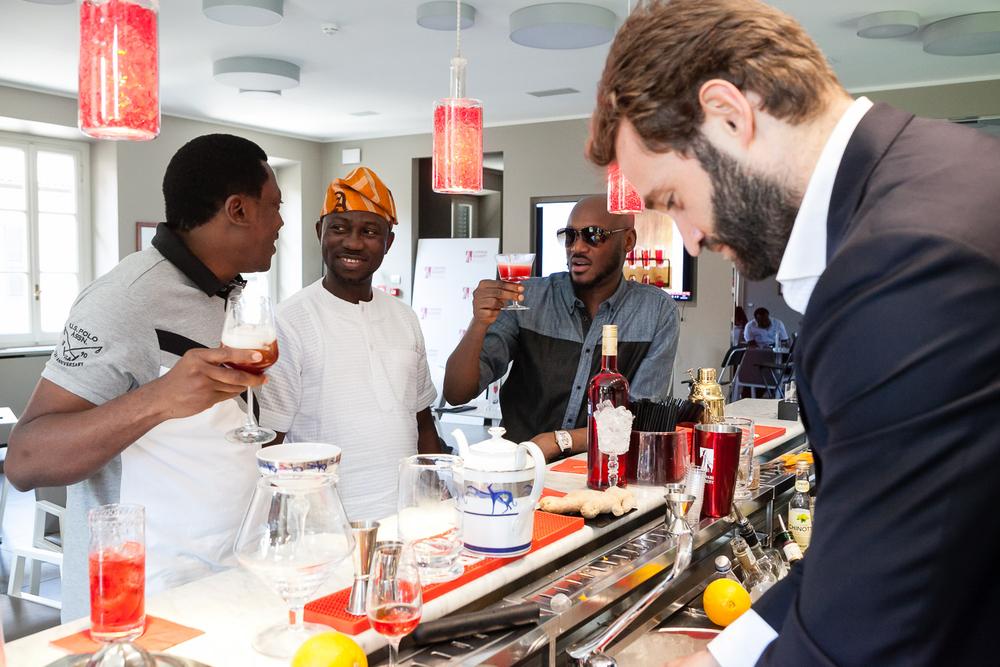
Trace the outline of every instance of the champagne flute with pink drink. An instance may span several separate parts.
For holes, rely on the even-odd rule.
[[[497,254],[498,273],[501,281],[518,283],[531,277],[533,264],[535,257],[534,253],[513,253],[509,254]],[[512,299],[510,304],[503,306],[502,310],[528,310],[529,308]]]
[[[379,542],[375,549],[367,598],[367,613],[372,628],[387,639],[390,647],[389,658],[389,667],[395,667],[400,640],[418,627],[422,614],[422,589],[419,576],[419,570],[411,548],[400,541]]]

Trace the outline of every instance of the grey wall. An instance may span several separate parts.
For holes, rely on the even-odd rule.
[[[484,151],[503,153],[502,248],[505,252],[529,252],[532,243],[531,198],[536,197],[601,193],[606,187],[603,171],[584,159],[584,147],[588,131],[588,120],[580,119],[488,128],[484,131]],[[402,275],[405,299],[411,296],[412,264],[415,240],[412,230],[417,191],[413,165],[431,154],[430,134],[328,144],[324,152],[324,179],[342,175],[352,168],[339,162],[343,148],[361,148],[362,163],[376,171],[394,193],[399,220],[396,242],[384,262],[382,272],[387,275],[394,273]],[[683,319],[674,376],[675,395],[686,390],[679,382],[684,378],[677,371],[693,367],[718,365],[728,345],[731,310],[731,264],[717,255],[698,258],[697,302],[682,308]]]
[[[797,333],[802,316],[787,305],[782,297],[778,292],[778,284],[773,278],[763,281],[745,283],[743,302],[744,309],[749,319],[753,319],[753,312],[756,308],[763,307],[769,311],[771,317],[782,321],[785,325],[789,335]]]
[[[346,174],[350,167],[340,164],[340,148],[361,147],[363,163],[375,169],[394,192],[400,221],[396,241],[384,264],[380,283],[387,284],[389,274],[401,275],[406,300],[411,295],[412,259],[416,244],[411,215],[415,199],[416,176],[412,160],[431,155],[430,134],[362,141],[321,144],[240,128],[164,116],[160,138],[148,143],[103,142],[91,144],[91,176],[96,191],[92,200],[96,275],[134,249],[134,222],[141,220],[161,220],[163,213],[160,185],[166,161],[181,144],[200,134],[223,131],[242,135],[259,143],[269,155],[297,162],[301,205],[297,220],[286,219],[286,224],[300,224],[303,284],[322,274],[313,228],[328,180]],[[503,240],[506,251],[526,251],[531,246],[531,197],[603,192],[603,174],[582,158],[588,123],[585,119],[487,128],[484,149],[504,153]],[[716,254],[707,254],[698,259],[697,302],[682,308],[683,317],[677,369],[718,364],[727,345],[731,310],[731,265]],[[918,114],[946,118],[1000,114],[1000,86],[994,81],[865,92],[873,100],[889,102]],[[71,98],[0,86],[0,118],[47,124],[63,132],[76,128],[76,100]],[[35,384],[43,360],[0,360],[0,404],[20,405]],[[778,298],[772,311],[778,318]]]
[[[252,130],[167,116],[162,116],[160,136],[149,142],[93,142],[78,134],[78,139],[91,143],[91,173],[95,194],[92,200],[92,224],[99,241],[94,276],[101,275],[121,258],[135,250],[135,222],[140,221],[159,221],[163,220],[162,177],[170,157],[186,142],[203,134],[221,132],[237,134],[258,143],[268,155],[297,163],[301,166],[301,206],[298,220],[285,220],[286,224],[296,224],[302,228],[301,238],[314,239],[313,224],[318,216],[325,188],[321,166],[323,144]],[[76,133],[76,99],[0,86],[0,117],[46,123]],[[320,276],[319,254],[306,252],[302,267],[303,281],[308,282]],[[109,245],[117,235],[117,257]]]

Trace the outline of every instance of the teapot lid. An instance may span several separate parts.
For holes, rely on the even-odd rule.
[[[503,471],[518,470],[534,465],[525,455],[523,448],[516,443],[502,437],[507,430],[502,427],[492,427],[487,430],[491,438],[469,446],[469,453],[464,458],[466,467],[475,470]]]

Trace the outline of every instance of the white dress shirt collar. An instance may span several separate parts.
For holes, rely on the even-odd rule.
[[[836,177],[849,140],[863,117],[874,105],[867,97],[860,97],[846,110],[834,128],[825,144],[809,181],[775,279],[781,284],[783,297],[790,308],[804,314],[815,284],[826,267],[827,239],[827,224],[831,197]]]

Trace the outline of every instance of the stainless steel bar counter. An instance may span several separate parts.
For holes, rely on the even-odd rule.
[[[440,647],[415,652],[403,646],[404,664],[534,664],[562,664],[564,647],[594,631],[600,623],[618,614],[647,589],[654,578],[672,563],[672,551],[662,528],[664,509],[663,488],[631,486],[638,503],[637,510],[606,525],[587,525],[570,535],[425,604],[423,618],[429,621],[459,610],[472,611],[503,601],[536,600],[543,605],[542,622],[528,630],[459,642],[460,646]],[[277,667],[288,663],[257,654],[251,646],[251,638],[259,628],[288,616],[282,601],[246,570],[234,568],[147,598],[147,613],[202,630],[204,634],[169,649],[167,653],[191,658],[216,667]],[[66,655],[48,642],[88,627],[88,619],[80,619],[7,644],[8,664],[29,667],[46,665]],[[704,520],[696,536],[694,558],[686,576],[671,586],[663,602],[676,604],[706,577],[705,559],[722,545],[720,538],[731,527],[725,520]],[[777,487],[764,483],[757,497],[742,508],[754,522],[762,522],[767,505],[791,486],[791,477],[782,475]],[[772,422],[786,427],[787,433],[770,444],[767,459],[804,443],[803,426],[794,422]],[[548,472],[545,485],[563,492],[585,487],[585,475]],[[349,559],[340,565],[321,591],[321,596],[350,586],[353,576]],[[354,637],[373,659],[384,659],[385,640],[370,629]],[[575,600],[568,610],[552,614],[547,601],[562,589]],[[381,526],[379,538],[394,537],[394,522],[390,519]],[[650,613],[663,613],[663,607],[655,604]]]

